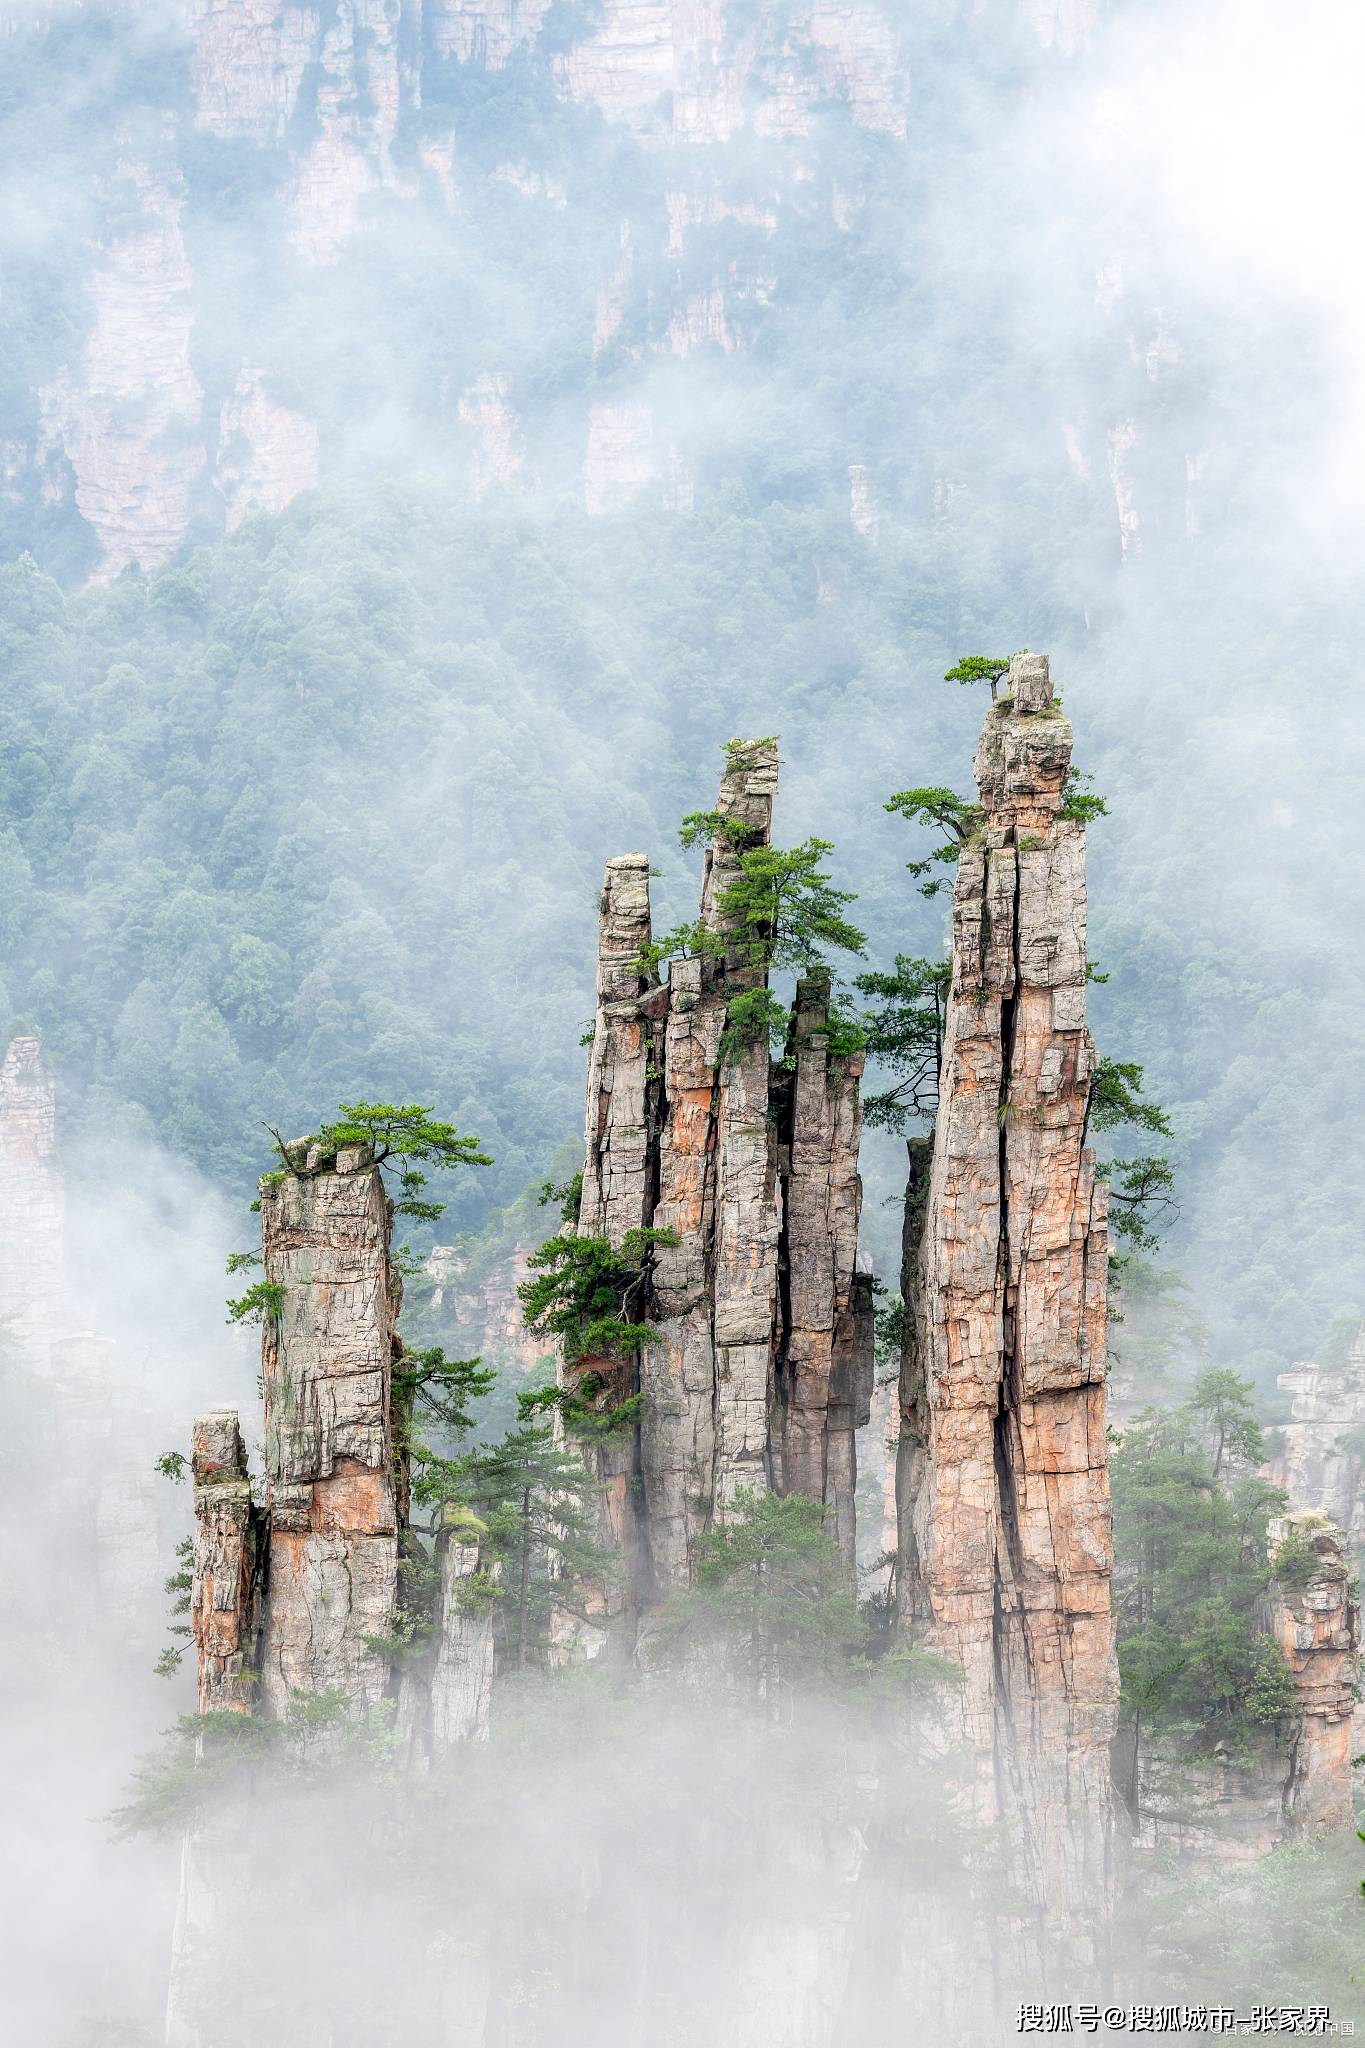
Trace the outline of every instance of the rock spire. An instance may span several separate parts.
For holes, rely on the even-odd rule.
[[[193,1466],[196,1531],[191,1613],[198,1651],[200,1710],[256,1711],[283,1720],[296,1694],[339,1693],[351,1708],[365,1709],[392,1697],[407,1735],[423,1749],[479,1736],[486,1730],[492,1666],[488,1619],[459,1594],[478,1566],[477,1549],[443,1531],[438,1541],[439,1598],[432,1667],[395,1672],[385,1647],[398,1619],[400,1549],[407,1509],[406,1476],[393,1414],[393,1368],[403,1349],[397,1330],[402,1285],[389,1248],[394,1210],[371,1150],[355,1145],[328,1153],[313,1139],[285,1146],[286,1167],[263,1177],[260,1188],[265,1306],[262,1329],[265,1454],[264,1499],[253,1504],[237,1413],[225,1408],[199,1416],[194,1425]]]
[[[1094,1051],[1085,1023],[1086,901],[1083,823],[1064,814],[1073,730],[1053,695],[1046,658],[1026,654],[1013,660],[1001,700],[988,711],[975,764],[981,811],[960,852],[952,913],[952,968],[933,1142],[912,1144],[904,1279],[907,1333],[901,1380],[898,1595],[902,1617],[923,1643],[962,1665],[961,1731],[981,1761],[982,1807],[1011,1827],[1039,1916],[1064,1951],[1069,1918],[1104,1903],[1109,1887],[1109,1750],[1119,1696],[1109,1596],[1112,1551],[1105,1424],[1107,1193],[1085,1141]]]
[[[729,1027],[734,998],[768,988],[768,971],[740,941],[725,902],[745,852],[769,844],[779,765],[775,741],[731,743],[702,880],[701,923],[717,942],[673,963],[661,984],[647,963],[651,928],[647,857],[633,853],[608,862],[599,910],[598,1003],[587,1082],[585,1167],[578,1230],[619,1245],[633,1227],[674,1233],[655,1253],[649,1310],[653,1333],[635,1364],[618,1364],[616,1393],[644,1395],[639,1430],[614,1454],[612,1528],[630,1558],[633,1599],[647,1602],[690,1578],[700,1535],[746,1491],[802,1492],[824,1501],[852,1571],[854,1430],[866,1421],[871,1389],[870,1281],[856,1270],[860,1053],[835,1049],[829,1032],[829,977],[811,972],[799,984],[784,1060],[773,1062],[767,1035]]]
[[[1281,1585],[1273,1620],[1275,1636],[1294,1678],[1300,1715],[1291,1742],[1282,1806],[1288,1833],[1301,1836],[1325,1834],[1350,1825],[1353,1812],[1353,1724],[1360,1673],[1361,1617],[1341,1535],[1321,1514],[1309,1513],[1280,1517],[1267,1530],[1273,1558],[1291,1535],[1297,1535],[1312,1553],[1312,1569],[1299,1585]]]

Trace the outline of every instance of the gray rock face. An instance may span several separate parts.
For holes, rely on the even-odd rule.
[[[1359,1332],[1344,1363],[1330,1367],[1304,1361],[1278,1377],[1277,1386],[1293,1396],[1292,1419],[1283,1432],[1283,1450],[1271,1465],[1270,1477],[1287,1492],[1291,1511],[1318,1510],[1345,1533],[1351,1546],[1365,1549],[1365,1401],[1365,1333]]]
[[[599,923],[598,1008],[588,1074],[584,1192],[578,1229],[619,1244],[632,1227],[675,1232],[677,1243],[657,1249],[651,1287],[652,1336],[635,1366],[616,1362],[620,1394],[643,1393],[643,1414],[634,1443],[620,1450],[613,1532],[631,1555],[635,1598],[648,1600],[690,1577],[698,1538],[747,1491],[798,1491],[828,1503],[844,1554],[853,1556],[853,1431],[866,1417],[871,1384],[870,1285],[855,1274],[860,1186],[857,1173],[860,1059],[829,1052],[826,982],[814,976],[801,985],[790,1050],[793,1071],[773,1067],[766,1034],[744,1039],[726,1027],[731,999],[766,986],[767,974],[728,926],[724,902],[746,848],[769,843],[778,765],[775,742],[732,746],[716,807],[731,829],[718,833],[705,861],[700,916],[722,945],[674,963],[660,986],[640,958],[651,936],[647,858],[636,853],[608,863]]]
[[[1320,1514],[1309,1513],[1279,1518],[1268,1527],[1272,1553],[1293,1533],[1305,1538],[1314,1555],[1314,1572],[1300,1587],[1282,1587],[1273,1619],[1274,1632],[1295,1681],[1300,1716],[1291,1740],[1288,1772],[1283,1791],[1283,1810],[1288,1833],[1298,1836],[1318,1836],[1351,1826],[1353,1811],[1353,1722],[1360,1679],[1361,1613],[1341,1534]]]
[[[438,1654],[431,1684],[431,1735],[434,1754],[440,1755],[453,1746],[487,1738],[494,1672],[494,1655],[491,1601],[479,1597],[473,1583],[479,1570],[478,1545],[449,1541],[443,1549],[440,1566],[441,1605]]]
[[[37,1038],[21,1036],[10,1041],[0,1068],[0,1300],[4,1315],[3,1341],[20,1365],[45,1374],[49,1368],[49,1347],[60,1320],[64,1261],[65,1201],[64,1184],[56,1149],[56,1090]]]
[[[1060,816],[1072,731],[1053,700],[1041,656],[1012,663],[1005,699],[988,713],[976,761],[983,820],[959,858],[953,913],[951,986],[933,1146],[913,1151],[907,1210],[907,1340],[901,1390],[899,1601],[905,1625],[963,1666],[962,1733],[979,1758],[982,1811],[1011,1825],[1037,1906],[1059,1957],[1072,1943],[1069,1921],[1104,1905],[1110,1880],[1109,1753],[1118,1695],[1109,1599],[1111,1548],[1104,1391],[1107,1263],[1106,1192],[1084,1138],[1094,1053],[1085,1023],[1084,825]]]
[[[293,1161],[296,1170],[261,1183],[263,1263],[267,1282],[284,1288],[282,1304],[264,1323],[263,1362],[269,1539],[269,1592],[263,1632],[262,1697],[268,1711],[282,1716],[295,1688],[312,1694],[337,1685],[353,1703],[373,1704],[387,1689],[387,1660],[365,1641],[391,1631],[396,1609],[398,1529],[390,1393],[401,1285],[388,1253],[392,1211],[378,1169],[364,1149],[343,1150],[326,1166],[314,1150]]]
[[[195,1523],[191,1620],[198,1655],[199,1713],[227,1711],[246,1713],[252,1711],[259,1616],[259,1519],[252,1502],[245,1452],[236,1411],[222,1408],[197,1417],[193,1429],[192,1465]]]

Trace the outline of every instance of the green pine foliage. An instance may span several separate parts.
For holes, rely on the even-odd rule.
[[[1186,1402],[1170,1410],[1148,1409],[1124,1429],[1112,1457],[1119,1657],[1125,1727],[1135,1755],[1129,1797],[1135,1796],[1137,1746],[1154,1734],[1188,1740],[1201,1750],[1226,1742],[1238,1750],[1271,1731],[1294,1708],[1293,1678],[1263,1620],[1273,1574],[1267,1547],[1267,1526],[1285,1499],[1250,1469],[1261,1448],[1250,1416],[1251,1384],[1215,1370],[1200,1377]]]
[[[679,1241],[672,1231],[641,1228],[629,1230],[617,1248],[605,1238],[563,1233],[545,1241],[529,1259],[535,1276],[518,1287],[526,1327],[535,1333],[560,1339],[567,1361],[617,1349],[632,1350],[647,1340],[651,1330],[645,1313],[655,1250]]]

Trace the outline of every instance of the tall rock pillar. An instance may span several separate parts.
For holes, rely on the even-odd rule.
[[[198,1709],[201,1714],[220,1711],[250,1713],[254,1704],[256,1633],[259,1622],[258,1523],[252,1502],[245,1452],[236,1411],[222,1408],[197,1417],[193,1425],[192,1466],[195,1524],[191,1610],[191,1622],[198,1655]]]
[[[1299,1713],[1290,1748],[1289,1772],[1283,1791],[1283,1814],[1290,1835],[1316,1837],[1351,1825],[1353,1810],[1353,1722],[1360,1678],[1361,1617],[1340,1532],[1319,1513],[1308,1512],[1272,1520],[1268,1532],[1272,1556],[1293,1532],[1303,1537],[1311,1548],[1315,1567],[1300,1586],[1281,1588],[1273,1619],[1274,1633],[1294,1678]]]
[[[827,1501],[833,1510],[833,1532],[851,1569],[854,1563],[854,1433],[870,1420],[873,1375],[871,1279],[856,1267],[861,1194],[859,1173],[861,1053],[831,1050],[829,975],[817,972],[798,982],[785,1066],[777,1096],[783,1227],[780,1281],[782,1307],[775,1375],[776,1419],[781,1490]]]
[[[953,907],[952,960],[939,1103],[931,1150],[917,1159],[908,1201],[910,1292],[902,1386],[900,1607],[923,1641],[963,1666],[962,1731],[981,1759],[982,1805],[1010,1826],[1050,1950],[1065,1953],[1072,1918],[1103,1907],[1109,1892],[1109,1749],[1118,1703],[1109,1592],[1112,1553],[1105,1425],[1107,1199],[1085,1139],[1094,1052],[1085,1022],[1086,908],[1083,822],[1062,816],[1073,731],[1053,697],[1046,658],[1025,654],[1012,663],[1002,702],[989,710],[976,760],[981,816],[960,855]]]
[[[650,1225],[656,1196],[657,1061],[663,1032],[650,1001],[652,982],[641,961],[651,935],[647,856],[631,854],[609,861],[599,902],[596,1012],[585,1105],[585,1162],[577,1228],[583,1236],[603,1237],[619,1248],[629,1231]],[[640,1437],[635,1429],[601,1439],[588,1454],[602,1487],[603,1533],[623,1556],[621,1580],[603,1590],[609,1636],[617,1617],[632,1619],[652,1584],[653,1568],[640,1502]],[[638,1392],[634,1359],[593,1358],[577,1361],[573,1370],[579,1379],[590,1370],[602,1376],[608,1400],[614,1405]]]
[[[860,1056],[830,1051],[828,976],[810,975],[799,986],[788,1059],[774,1068],[766,1030],[743,1030],[730,1019],[735,998],[766,989],[767,969],[725,905],[745,853],[769,844],[779,764],[775,740],[730,743],[703,880],[700,923],[711,939],[658,984],[642,958],[651,933],[647,858],[636,853],[609,862],[600,903],[597,1012],[588,1073],[585,1162],[579,1230],[620,1244],[631,1228],[652,1227],[677,1239],[655,1249],[648,1314],[653,1332],[640,1353],[638,1391],[644,1396],[638,1438],[614,1446],[615,1469],[605,1473],[615,1539],[628,1554],[631,1581],[645,1604],[690,1578],[699,1537],[747,1491],[805,1492],[824,1503],[853,1570],[854,1431],[867,1420],[872,1373],[870,1280],[856,1272]],[[629,1395],[623,1364],[583,1360]]]
[[[339,1688],[352,1704],[371,1705],[386,1689],[389,1662],[371,1640],[391,1631],[396,1609],[398,1539],[391,1387],[401,1284],[389,1256],[391,1208],[378,1168],[366,1148],[344,1148],[329,1159],[315,1143],[289,1146],[289,1169],[261,1182],[262,1249],[266,1283],[283,1290],[277,1311],[266,1316],[263,1340],[269,1572],[262,1650],[262,1698],[268,1712],[283,1717],[293,1693]]]

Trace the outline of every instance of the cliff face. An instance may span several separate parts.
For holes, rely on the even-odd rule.
[[[1309,1361],[1278,1377],[1278,1386],[1293,1396],[1292,1419],[1283,1431],[1283,1449],[1268,1468],[1271,1480],[1286,1492],[1291,1510],[1318,1510],[1344,1533],[1350,1547],[1365,1549],[1365,1333],[1358,1334],[1343,1365],[1328,1368]]]
[[[1316,1514],[1283,1517],[1270,1525],[1271,1554],[1295,1530],[1309,1542],[1315,1559],[1313,1572],[1300,1587],[1282,1590],[1274,1616],[1274,1633],[1294,1677],[1300,1719],[1293,1735],[1283,1796],[1284,1819],[1290,1834],[1315,1836],[1351,1825],[1353,1807],[1353,1726],[1360,1676],[1360,1614],[1340,1533]]]
[[[1105,1189],[1084,1142],[1093,1053],[1085,1022],[1085,827],[1060,815],[1073,738],[1040,656],[1019,656],[1012,664],[1002,703],[988,713],[976,762],[982,817],[959,856],[939,1106],[931,1148],[914,1148],[907,1206],[907,1343],[901,1385],[899,1598],[903,1617],[923,1643],[962,1664],[962,1730],[981,1761],[982,1804],[1019,1837],[1033,1896],[1063,1950],[1068,1915],[1103,1904],[1109,1887],[1109,1751],[1118,1700],[1109,1598],[1111,1542],[1104,1404],[1107,1256]]]
[[[0,1068],[0,1303],[4,1304],[0,1343],[29,1370],[46,1371],[62,1299],[65,1211],[64,1185],[56,1150],[56,1091],[37,1038],[22,1036],[10,1041]]]
[[[739,871],[739,850],[768,843],[779,762],[773,742],[734,744],[716,808],[728,824],[706,856],[701,921],[720,942],[712,951],[673,962],[667,984],[657,986],[640,961],[651,934],[647,858],[633,854],[609,863],[600,906],[597,1013],[588,1075],[585,1166],[579,1231],[620,1244],[631,1228],[651,1227],[675,1235],[655,1253],[650,1309],[654,1333],[639,1355],[638,1388],[644,1397],[639,1435],[618,1453],[616,1534],[631,1557],[636,1598],[688,1581],[699,1535],[745,1491],[801,1492],[826,1502],[851,1570],[853,1554],[853,1429],[866,1418],[871,1388],[870,1289],[856,1274],[860,1060],[829,1051],[826,981],[809,976],[799,989],[786,1065],[774,1072],[766,1037],[727,1029],[727,1007],[735,997],[766,987],[766,972],[730,941],[724,897]],[[635,1391],[630,1368],[616,1362],[620,1394]]]
[[[203,392],[189,357],[193,319],[193,281],[182,232],[183,184],[175,168],[129,154],[120,165],[109,195],[110,212],[121,224],[98,251],[88,277],[92,321],[82,355],[40,394],[45,447],[63,453],[73,474],[75,501],[100,546],[98,577],[110,579],[135,560],[150,570],[165,561],[185,537],[194,486],[204,470]]]
[[[777,287],[776,267],[753,249],[688,263],[687,231],[732,219],[771,237],[785,203],[815,204],[819,127],[837,106],[853,126],[899,142],[907,132],[908,76],[893,10],[882,0],[763,0],[741,9],[719,0],[613,0],[552,22],[546,0],[287,0],[193,0],[162,24],[161,80],[132,91],[95,193],[81,316],[56,335],[51,366],[33,395],[37,430],[0,447],[0,483],[12,496],[71,502],[95,539],[97,578],[165,563],[193,529],[233,531],[252,510],[273,514],[314,483],[366,413],[418,405],[422,434],[472,439],[472,486],[560,472],[563,417],[528,420],[495,353],[451,389],[439,363],[416,392],[348,384],[349,418],[338,424],[321,396],[285,405],[269,394],[273,379],[302,382],[297,327],[317,322],[327,287],[320,273],[345,262],[372,221],[411,241],[421,267],[467,264],[482,212],[496,225],[508,183],[533,207],[567,209],[586,250],[596,245],[601,194],[579,189],[560,163],[461,161],[457,115],[475,74],[519,66],[519,91],[603,115],[618,151],[664,159],[608,237],[638,229],[641,276],[621,291],[604,261],[603,290],[621,299],[597,346],[629,315],[624,361],[748,346]],[[646,491],[685,505],[691,464],[661,408],[626,375],[607,393],[585,385],[574,422],[586,509],[603,513]],[[489,349],[508,347],[502,322],[490,322]],[[756,173],[754,150],[781,150]],[[400,358],[416,337],[392,336]]]

